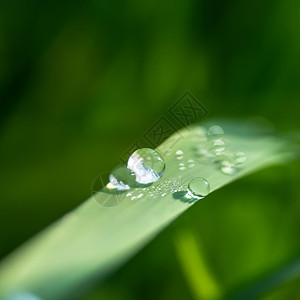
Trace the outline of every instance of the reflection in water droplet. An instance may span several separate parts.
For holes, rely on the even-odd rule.
[[[211,136],[222,135],[224,134],[224,130],[222,129],[223,128],[217,125],[213,125],[215,126],[211,126],[208,131],[208,135]]]
[[[163,176],[165,169],[165,163],[162,157],[159,153],[152,149],[148,148],[143,148],[135,151],[130,157],[126,166],[135,173],[136,178],[136,182],[142,184],[146,184],[154,182],[161,178]]]
[[[130,187],[134,185],[136,181],[135,174],[125,166],[119,166],[114,169],[113,170],[109,176],[109,178],[110,182],[105,186],[109,189],[115,189],[121,191],[130,189]]]
[[[205,178],[201,177],[196,177],[191,180],[188,185],[188,193],[186,197],[189,198],[201,199],[205,196],[210,192],[210,186],[208,182]]]
[[[176,158],[179,160],[183,159],[183,156],[177,156]]]

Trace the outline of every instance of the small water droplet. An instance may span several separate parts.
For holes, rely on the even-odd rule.
[[[190,168],[192,168],[196,165],[194,164],[189,164],[188,167]]]
[[[161,178],[163,176],[165,169],[165,163],[162,157],[159,153],[152,149],[148,148],[143,148],[135,151],[130,157],[126,166],[135,173],[136,178],[136,182],[142,184],[146,184],[154,182]]]
[[[166,193],[164,193],[161,195],[162,197],[166,196]]]
[[[189,159],[188,161],[189,163],[193,163],[195,161],[193,159]]]
[[[196,177],[191,180],[188,185],[188,191],[187,198],[192,198],[201,199],[207,195],[210,191],[210,186],[208,182],[205,178],[201,177]]]
[[[177,156],[176,158],[179,160],[183,159],[183,156]]]
[[[238,152],[234,154],[234,159],[237,164],[241,164],[245,162],[247,158],[245,153],[243,152]]]
[[[224,133],[224,132],[223,128],[217,125],[213,125],[215,126],[211,126],[208,131],[208,135],[210,136],[214,136],[223,135]]]
[[[128,190],[129,188],[135,184],[136,180],[135,174],[125,166],[119,166],[115,168],[114,168],[109,176],[109,180],[110,182],[105,186],[109,189],[124,190]]]
[[[136,196],[134,196],[130,199],[133,200],[137,199],[136,198]]]
[[[138,195],[137,198],[142,198],[143,196],[143,194],[142,193]]]
[[[219,155],[223,152],[225,151],[226,147],[226,145],[223,139],[220,138],[220,139],[213,140],[210,144],[209,150],[210,152],[211,153],[215,155]]]
[[[225,174],[231,175],[235,175],[239,170],[237,166],[233,161],[232,159],[228,158],[221,161],[220,166],[221,171]]]
[[[177,150],[176,153],[176,155],[183,155],[185,153],[181,150]]]
[[[132,196],[132,192],[131,194],[130,192],[126,194],[126,197]]]
[[[185,164],[183,163],[179,163],[179,166],[185,166]]]
[[[187,168],[185,166],[181,166],[180,168],[179,166],[179,170],[185,170]]]

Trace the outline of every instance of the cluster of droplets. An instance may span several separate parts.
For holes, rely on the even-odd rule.
[[[194,160],[192,159],[185,160],[184,157],[184,152],[182,150],[178,150],[175,152],[176,158],[178,161],[178,170],[183,171],[187,169],[189,169],[195,167],[196,164]]]
[[[164,197],[170,194],[183,191],[186,190],[186,185],[182,182],[181,178],[177,178],[176,180],[166,180],[160,183],[142,188],[129,191],[125,196],[126,197],[130,198],[131,200],[135,200],[143,197],[146,192],[147,196],[151,198],[155,198]]]
[[[129,158],[126,167],[125,165],[119,166],[112,170],[109,176],[109,182],[106,186],[107,189],[118,192],[126,192],[123,194],[117,194],[117,196],[122,198],[124,197],[133,200],[141,199],[145,193],[151,198],[165,197],[170,194],[177,195],[184,195],[186,199],[193,200],[202,198],[209,193],[209,185],[205,179],[194,178],[188,185],[183,182],[181,176],[174,180],[168,180],[152,185],[151,184],[157,181],[163,176],[165,169],[165,163],[161,155],[153,149],[147,148],[143,148],[135,151]],[[190,159],[183,163],[184,151],[180,150],[176,150],[176,158],[183,162],[179,163],[179,169],[184,170],[187,168],[193,168],[195,165],[195,160]],[[203,181],[208,184],[203,185]],[[134,187],[139,187],[136,189],[131,189]]]
[[[127,164],[116,168],[112,171],[109,177],[109,182],[106,186],[108,189],[123,192],[125,191],[124,197],[134,200],[142,198],[146,192],[148,197],[164,197],[169,194],[180,193],[185,193],[185,199],[201,199],[207,195],[210,191],[210,184],[204,177],[195,177],[186,184],[182,183],[182,177],[180,176],[175,180],[167,180],[157,184],[156,182],[162,177],[165,171],[165,163],[163,158],[159,153],[152,149],[148,148],[143,148],[135,151],[129,158]],[[223,173],[233,175],[237,173],[245,162],[247,158],[245,153],[240,151],[236,152],[231,151],[229,145],[227,137],[225,136],[223,128],[215,124],[208,129],[199,127],[194,130],[192,139],[196,145],[195,151],[197,156],[192,159],[186,158],[183,149],[176,150],[175,155],[178,165],[178,171],[184,171],[194,168],[197,164],[202,163],[210,164],[215,163]],[[167,156],[171,154],[171,148],[168,148],[165,154]]]
[[[200,162],[208,164],[216,163],[221,171],[226,174],[233,175],[237,173],[245,162],[247,158],[245,153],[240,151],[238,152],[234,152],[230,149],[230,145],[222,127],[215,125],[210,127],[207,131],[203,128],[198,130],[198,136],[200,133],[201,141],[198,141],[196,148],[195,147],[196,155]]]

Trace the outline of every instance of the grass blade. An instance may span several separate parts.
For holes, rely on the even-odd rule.
[[[261,134],[246,127],[242,131],[243,123],[221,123],[224,129],[232,151],[244,151],[247,155],[247,161],[241,170],[235,175],[227,175],[219,171],[215,164],[204,162],[196,155],[194,146],[198,144],[201,140],[199,133],[202,129],[196,126],[183,130],[171,137],[157,148],[165,157],[166,171],[163,177],[152,185],[151,189],[157,193],[151,196],[150,189],[143,190],[136,188],[131,191],[133,195],[144,194],[141,198],[133,201],[124,194],[108,194],[104,189],[89,199],[76,209],[69,213],[14,252],[0,265],[0,299],[14,292],[30,292],[44,299],[63,299],[72,297],[88,288],[94,280],[100,280],[116,269],[130,258],[171,222],[195,203],[190,202],[181,194],[177,195],[174,190],[178,184],[186,188],[188,181],[194,177],[201,176],[208,180],[213,191],[241,177],[265,167],[286,161],[290,156],[286,142],[275,137]],[[178,163],[175,153],[179,149],[183,151],[185,159],[192,159],[196,162],[194,168],[187,168],[183,171],[179,170]],[[121,202],[116,207],[105,207],[107,201]],[[161,193],[167,194],[162,197]]]

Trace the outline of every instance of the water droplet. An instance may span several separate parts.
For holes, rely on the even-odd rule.
[[[179,160],[183,159],[183,156],[177,156],[176,158]]]
[[[194,163],[194,160],[193,159],[189,159],[188,162],[190,163]]]
[[[181,150],[177,150],[176,153],[176,155],[183,155],[185,153]]]
[[[126,197],[132,196],[132,192],[131,194],[130,192],[126,194]]]
[[[130,199],[133,200],[137,199],[136,198],[136,196],[134,196]]]
[[[239,170],[237,166],[233,161],[233,160],[229,158],[222,160],[220,164],[221,168],[220,168],[223,173],[226,174],[231,175],[235,175],[238,171]]]
[[[196,165],[192,163],[192,164],[187,165],[189,166],[187,167],[192,168]]]
[[[164,193],[161,195],[162,197],[166,196],[166,193]]]
[[[185,164],[183,163],[179,163],[179,166],[185,166]]]
[[[196,177],[191,180],[188,185],[188,191],[187,198],[192,198],[201,199],[205,196],[210,192],[210,186],[208,182],[205,178],[201,177]]]
[[[224,132],[223,128],[217,125],[213,125],[215,126],[211,126],[208,131],[208,135],[210,136],[214,136],[223,135],[224,133]]]
[[[234,159],[237,164],[241,164],[245,162],[247,158],[245,153],[243,152],[238,152],[234,154]]]
[[[187,168],[185,166],[181,166],[180,168],[179,166],[179,170],[185,170]]]
[[[220,138],[220,139],[213,140],[210,144],[209,150],[210,152],[211,153],[215,155],[219,155],[223,152],[225,151],[226,147],[226,145],[223,139]]]
[[[142,193],[138,195],[137,198],[142,198],[143,196],[143,194]]]
[[[136,182],[142,184],[146,184],[154,182],[161,178],[163,176],[165,168],[165,163],[162,157],[159,153],[152,149],[148,148],[143,148],[135,151],[130,157],[126,166],[135,173],[136,178]]]
[[[134,173],[125,166],[119,166],[114,169],[113,170],[109,176],[109,180],[110,182],[105,186],[109,189],[113,189],[121,191],[130,189],[130,187],[134,185],[136,181],[136,178]]]
[[[229,155],[226,156],[220,163],[220,168],[223,173],[231,175],[235,175],[240,170],[240,166],[245,162],[247,158],[245,153],[243,152],[236,152],[236,153]]]

